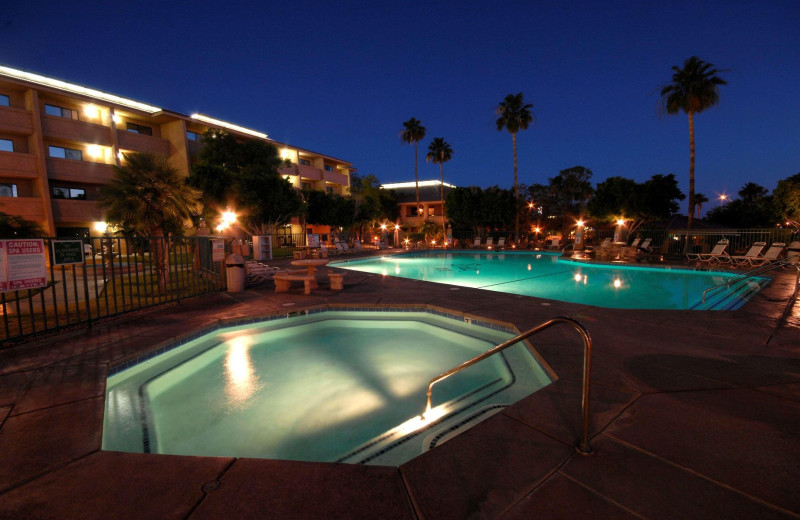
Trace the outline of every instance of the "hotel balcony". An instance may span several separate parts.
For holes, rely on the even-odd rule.
[[[0,176],[11,178],[33,178],[37,177],[36,160],[36,156],[32,154],[21,153],[17,152],[0,152]]]
[[[92,201],[61,199],[52,198],[52,203],[54,220],[57,222],[82,222],[103,221],[105,218],[104,213],[99,207],[97,202]]]
[[[111,137],[110,128],[97,124],[76,120],[53,116],[45,115],[42,119],[42,124],[43,132],[46,137],[107,146],[111,145]]]
[[[25,135],[29,135],[33,133],[33,127],[32,112],[27,110],[9,107],[0,107],[0,132]]]
[[[120,150],[127,150],[141,152],[149,152],[162,155],[170,155],[170,142],[166,139],[124,131],[118,130],[117,135]]]
[[[36,222],[41,222],[45,220],[45,213],[43,205],[43,199],[36,197],[0,197],[0,211],[10,215],[18,216],[24,219]]]
[[[324,176],[324,180],[327,182],[344,186],[348,186],[348,176],[344,174],[336,172],[323,171]]]
[[[50,157],[46,159],[47,164],[48,176],[51,179],[83,183],[106,184],[113,178],[113,170],[112,166],[107,164]]]

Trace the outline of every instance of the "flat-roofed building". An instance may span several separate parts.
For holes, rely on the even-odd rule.
[[[0,212],[24,218],[37,223],[51,236],[70,237],[87,237],[94,224],[104,220],[104,214],[96,202],[100,188],[113,177],[113,165],[119,165],[125,152],[151,152],[167,156],[171,165],[188,177],[192,162],[201,148],[201,136],[209,129],[225,130],[240,139],[261,139],[276,146],[282,158],[290,160],[292,164],[278,170],[298,189],[308,188],[349,196],[350,174],[355,170],[350,162],[270,139],[265,133],[199,114],[188,115],[63,81],[0,65]],[[300,223],[295,219],[283,232],[304,233]],[[326,226],[309,226],[314,233],[329,233]]]
[[[419,195],[420,211],[417,210],[416,185],[414,181],[398,183],[382,184],[383,189],[394,191],[397,196],[397,201],[400,211],[400,223],[418,227],[424,220],[442,225],[447,222],[443,212],[443,207],[441,199],[441,190],[442,182],[438,180],[421,180],[419,184]],[[444,198],[446,199],[450,189],[457,187],[444,182]]]

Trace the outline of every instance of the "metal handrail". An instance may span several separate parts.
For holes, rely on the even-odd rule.
[[[788,266],[792,266],[800,270],[800,266],[796,264],[790,259],[786,258],[776,262],[771,262],[736,276],[724,282],[711,287],[705,290],[702,294],[702,302],[705,303],[706,299],[706,294],[713,291],[740,283],[746,280],[773,270],[779,268],[783,268]]]
[[[582,434],[581,439],[576,448],[579,453],[586,455],[590,454],[594,451],[588,443],[590,411],[591,344],[591,339],[587,330],[577,321],[568,317],[556,317],[533,328],[505,342],[498,345],[475,357],[447,371],[432,379],[428,384],[426,408],[422,415],[423,419],[427,413],[431,411],[431,398],[433,386],[444,379],[518,343],[557,324],[567,324],[576,329],[583,339],[584,352],[583,376],[581,405],[582,417]],[[527,344],[527,348],[535,357],[535,351]]]

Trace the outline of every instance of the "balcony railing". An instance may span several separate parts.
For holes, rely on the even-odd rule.
[[[156,137],[118,130],[117,132],[119,147],[123,150],[128,150],[140,152],[149,152],[162,155],[169,155],[170,151],[170,143],[168,140]]]
[[[16,178],[34,178],[37,176],[36,161],[36,156],[32,154],[21,153],[17,152],[0,152],[0,167],[3,177]]]
[[[33,131],[33,127],[32,112],[27,110],[9,107],[0,107],[0,132],[4,132],[17,134],[30,135]]]
[[[113,177],[113,169],[111,165],[100,163],[67,159],[53,158],[47,158],[47,163],[48,177],[52,179],[84,183],[105,184],[109,182]]]
[[[97,124],[76,120],[53,116],[45,115],[42,120],[43,133],[47,137],[55,138],[78,142],[109,146],[111,145],[111,137],[110,128]]]

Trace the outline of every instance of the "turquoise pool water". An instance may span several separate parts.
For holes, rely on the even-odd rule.
[[[646,309],[729,310],[737,308],[770,281],[765,278],[754,278],[732,290],[718,291],[703,303],[702,298],[704,290],[727,281],[738,274],[673,268],[606,265],[582,263],[561,259],[559,253],[495,252],[427,252],[378,257],[332,263],[335,267],[378,274],[421,280],[611,308]]]
[[[434,386],[432,414],[421,420],[428,380],[514,336],[512,332],[429,312],[403,310],[392,312],[363,311],[359,312],[328,311],[217,330],[112,375],[108,378],[102,449],[119,451],[399,465],[551,382],[551,373],[520,343]]]

